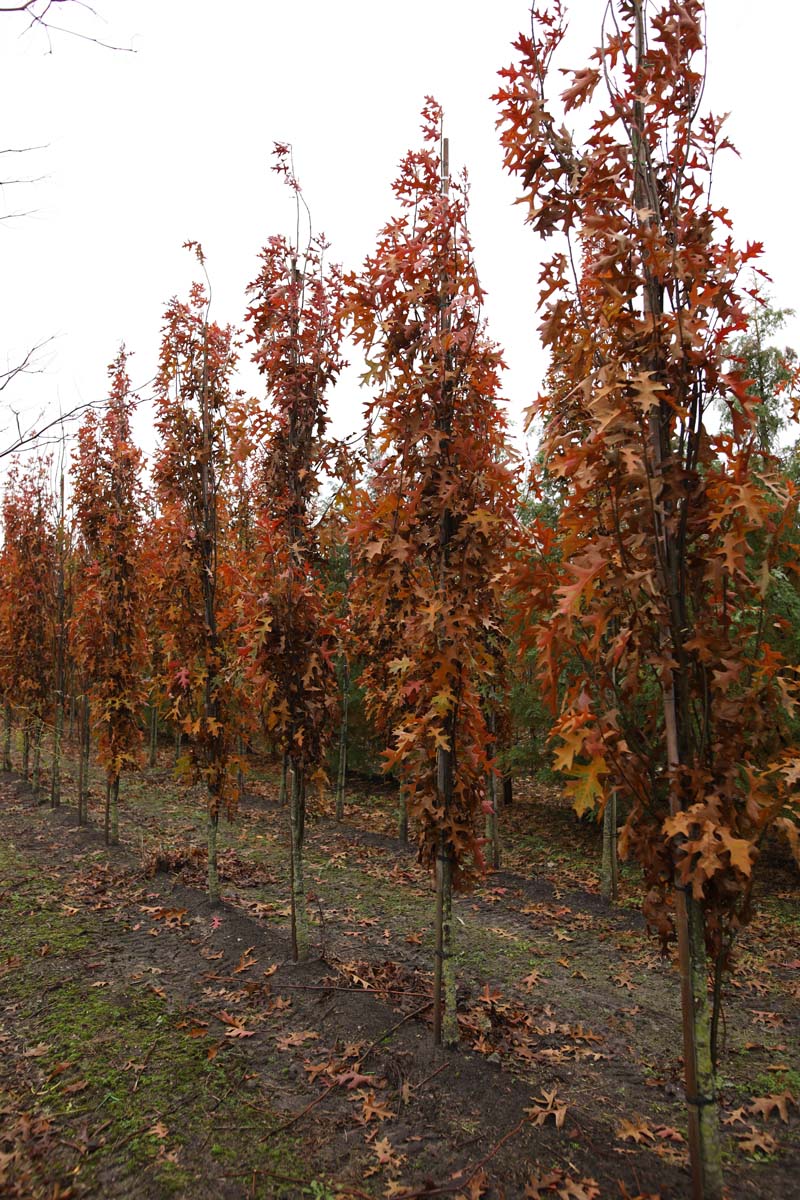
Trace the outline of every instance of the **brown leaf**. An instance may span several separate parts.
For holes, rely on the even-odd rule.
[[[319,1040],[320,1034],[314,1031],[295,1031],[277,1039],[276,1044],[278,1049],[283,1050],[303,1045],[306,1041]]]
[[[375,1120],[381,1121],[394,1117],[395,1113],[389,1110],[386,1106],[383,1101],[375,1099],[374,1093],[370,1092],[363,1100],[362,1118],[365,1123]]]
[[[791,1106],[798,1107],[794,1094],[787,1090],[783,1093],[758,1098],[749,1106],[747,1111],[751,1114],[768,1119],[772,1116],[773,1112],[777,1112],[784,1123],[788,1123],[788,1108]]]
[[[40,1043],[23,1052],[22,1058],[35,1058],[44,1056],[50,1051],[51,1047],[48,1044]]]
[[[244,972],[257,963],[258,960],[252,956],[252,951],[256,948],[252,946],[245,949],[240,957],[238,964],[233,970],[234,975]]]
[[[523,1110],[530,1118],[535,1125],[543,1125],[548,1117],[552,1116],[557,1128],[562,1128],[564,1123],[568,1105],[557,1097],[557,1089],[553,1087],[552,1091],[542,1090],[542,1095],[534,1101],[534,1106]]]
[[[627,1141],[633,1141],[637,1144],[649,1141],[655,1141],[656,1136],[646,1120],[638,1119],[634,1122],[623,1119],[617,1131],[617,1136],[620,1140]]]
[[[738,1144],[743,1153],[747,1155],[759,1154],[772,1155],[778,1147],[778,1142],[770,1134],[752,1131],[737,1136]]]
[[[72,1095],[85,1090],[89,1085],[88,1081],[82,1080],[65,1086],[62,1090],[65,1095]]]
[[[745,1117],[747,1111],[746,1107],[742,1106],[735,1110],[727,1117],[723,1119],[722,1124],[727,1125],[733,1125],[737,1123],[743,1124],[747,1124]]]

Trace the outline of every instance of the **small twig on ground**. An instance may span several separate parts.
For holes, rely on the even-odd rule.
[[[337,985],[310,985],[292,984],[281,982],[279,986],[279,990],[301,990],[326,992],[335,991],[367,995],[371,994],[381,997],[385,995],[399,996],[424,999],[429,994],[390,988],[380,989],[374,988],[352,987]]]
[[[409,1021],[420,1015],[433,1005],[433,1001],[429,1000],[427,1003],[419,1007],[408,1014],[385,1031],[372,1043],[358,1061],[358,1066],[362,1065],[368,1056],[385,1040],[404,1024]]]
[[[271,1130],[261,1138],[262,1143],[292,1127],[311,1111],[337,1088],[341,1086],[341,1081],[337,1079],[300,1111],[292,1116],[289,1120]],[[365,1052],[359,1059],[356,1065],[360,1067],[377,1046],[405,1023],[423,1012],[432,1005],[431,1001],[408,1014],[382,1033],[378,1039],[369,1046]]]
[[[427,1083],[429,1083],[432,1079],[450,1066],[450,1062],[446,1061],[441,1064],[432,1072],[417,1084],[412,1086],[417,1090],[423,1087]]]
[[[287,1121],[271,1130],[261,1138],[261,1142],[265,1142],[280,1133],[290,1128],[298,1122],[340,1085],[338,1080],[330,1085],[304,1108],[293,1116]]]
[[[403,1193],[402,1200],[418,1200],[418,1198],[449,1195],[465,1191],[472,1180],[482,1168],[486,1166],[499,1151],[503,1145],[519,1132],[523,1127],[529,1123],[529,1119],[525,1117],[518,1124],[508,1131],[503,1136],[484,1157],[479,1160],[468,1173],[457,1181],[437,1187],[432,1188],[426,1187],[421,1190]]]
[[[115,1153],[132,1141],[148,1132],[154,1124],[161,1121],[178,1109],[188,1105],[198,1099],[198,1094],[190,1098],[182,1097],[162,1112],[154,1114],[145,1124],[140,1126],[111,1147],[112,1152]]]
[[[159,1035],[154,1041],[150,1047],[142,1063],[137,1070],[136,1075],[136,1079],[132,1091],[135,1092],[138,1088],[142,1075],[146,1069],[157,1045],[162,1039],[163,1035]]]

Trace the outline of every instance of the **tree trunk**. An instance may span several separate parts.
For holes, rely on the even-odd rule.
[[[53,737],[53,754],[50,801],[51,809],[59,808],[61,801],[61,757],[64,720],[64,709],[60,689],[56,693],[55,717]]]
[[[150,708],[149,745],[149,751],[148,764],[150,768],[156,767],[157,763],[159,716],[158,708],[157,704],[153,703]]]
[[[342,696],[342,711],[340,729],[336,795],[335,799],[336,811],[336,821],[342,822],[344,814],[344,803],[346,784],[348,725],[349,687],[349,667],[345,658],[344,666]]]
[[[503,802],[504,806],[511,806],[513,802],[513,780],[512,775],[508,774],[503,776],[502,782]]]
[[[209,899],[214,905],[220,901],[220,884],[218,868],[218,845],[219,805],[218,798],[209,795],[209,808],[207,822],[207,848],[208,854],[207,877],[207,884]]]
[[[81,706],[80,729],[79,766],[78,797],[78,822],[80,826],[86,823],[88,818],[88,801],[90,781],[89,777],[91,740],[90,711],[88,695],[84,694]]]
[[[603,834],[601,884],[601,893],[607,900],[616,901],[618,897],[618,863],[617,840],[617,790],[613,789],[608,799],[603,815]]]
[[[486,813],[485,828],[485,835],[491,848],[490,859],[493,869],[498,870],[501,865],[501,851],[499,837],[499,817],[497,805],[497,778],[493,771],[490,771],[487,780],[487,792],[488,800],[491,806],[491,811]]]
[[[10,703],[6,702],[4,708],[4,730],[3,753],[3,770],[7,772],[11,771],[13,766],[11,749],[12,739],[12,709]]]
[[[174,755],[176,765],[181,757],[182,741],[182,731],[179,725],[175,728],[175,753]]]
[[[282,758],[281,773],[279,791],[279,806],[282,808],[286,806],[288,801],[287,776],[288,774],[288,755],[284,752]]]
[[[110,845],[110,811],[111,789],[110,779],[106,778],[105,795],[104,818],[104,840],[106,845]]]
[[[442,840],[436,866],[436,896],[434,986],[434,1006],[433,1029],[434,1045],[454,1046],[458,1040],[455,972],[453,955],[452,880],[454,862],[452,852],[445,847]]]
[[[398,807],[398,836],[403,844],[408,844],[408,811],[407,798],[404,790],[401,786],[399,794]]]
[[[496,870],[500,868],[501,856],[499,837],[499,827],[497,775],[493,769],[487,774],[487,786],[486,795],[490,808],[485,817],[485,836],[490,847],[490,858],[491,866]],[[487,747],[487,755],[490,760],[494,759],[497,753],[496,736],[496,710],[490,705],[487,717],[487,730],[492,740]]]
[[[239,805],[243,802],[245,794],[245,775],[243,766],[245,749],[244,744],[244,738],[239,734],[237,741],[237,749],[239,761],[237,769],[237,779],[238,801]]]
[[[23,719],[22,742],[22,772],[23,778],[27,783],[30,773],[30,726],[29,719],[26,715]]]
[[[38,804],[42,802],[41,793],[41,752],[44,729],[44,723],[37,718],[34,723],[33,766],[32,781],[34,801]]]
[[[111,782],[110,789],[110,837],[109,844],[114,845],[119,845],[119,815],[118,808],[119,786],[119,775],[117,774]]]
[[[290,791],[290,856],[292,953],[294,961],[305,961],[308,957],[308,945],[309,941],[307,907],[304,880],[303,850],[305,809],[304,778],[298,765],[292,761],[289,766],[287,783]]]

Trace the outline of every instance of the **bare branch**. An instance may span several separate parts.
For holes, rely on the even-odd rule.
[[[57,6],[71,4],[97,17],[96,11],[82,0],[21,0],[14,4],[0,4],[0,15],[25,15],[29,20],[25,33],[37,27],[45,31],[49,37],[49,33],[62,33],[94,44],[107,49],[123,52],[135,53],[133,47],[120,46],[67,27],[53,24],[50,18],[51,10],[55,10]]]

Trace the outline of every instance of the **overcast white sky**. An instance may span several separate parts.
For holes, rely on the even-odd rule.
[[[65,35],[25,34],[19,17],[0,16],[0,104],[5,115],[2,147],[45,146],[29,156],[0,155],[0,177],[45,176],[32,186],[3,188],[0,211],[35,210],[32,215],[0,222],[0,364],[14,364],[34,342],[54,335],[43,372],[2,397],[32,415],[44,408],[50,415],[106,394],[106,367],[123,339],[133,352],[133,382],[144,385],[154,374],[162,309],[173,294],[185,295],[197,265],[181,244],[190,238],[201,241],[207,254],[216,320],[242,322],[245,285],[255,276],[257,251],[272,233],[293,231],[292,199],[270,170],[272,142],[289,141],[315,223],[332,241],[331,256],[354,268],[372,248],[376,232],[393,213],[390,185],[404,150],[419,143],[419,111],[427,93],[444,105],[453,166],[466,162],[472,178],[472,229],[492,333],[506,351],[506,391],[515,414],[527,407],[540,382],[545,362],[537,344],[535,302],[539,245],[514,206],[515,184],[502,174],[490,94],[497,88],[497,70],[512,58],[511,41],[529,24],[526,0],[405,0],[401,6],[368,0],[96,0],[97,19],[66,8],[55,19],[137,52],[115,53]],[[709,52],[708,108],[732,112],[729,130],[743,157],[719,164],[714,193],[733,213],[738,240],[763,240],[777,303],[799,306],[793,133],[800,15],[790,0],[708,0]],[[572,66],[582,65],[599,29],[604,0],[572,0]],[[358,427],[363,397],[349,380],[336,397],[336,422],[340,433]],[[794,320],[785,337],[800,347],[800,325]],[[153,442],[145,417],[140,432],[147,449]]]

